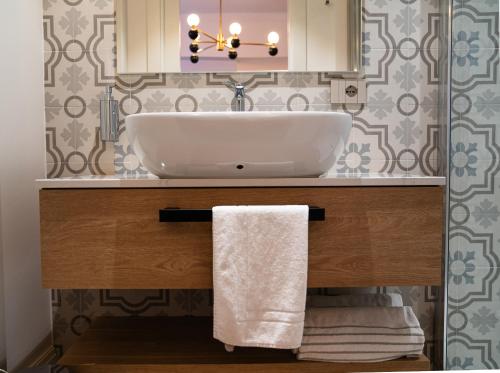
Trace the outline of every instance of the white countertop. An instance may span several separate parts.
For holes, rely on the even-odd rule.
[[[41,189],[66,189],[97,188],[187,188],[242,187],[319,187],[342,186],[440,186],[446,184],[446,177],[417,176],[409,175],[376,174],[344,175],[340,174],[326,176],[318,178],[278,178],[256,179],[160,179],[154,176],[123,176],[119,175],[111,176],[83,176],[67,178],[47,179],[37,180],[37,186]]]

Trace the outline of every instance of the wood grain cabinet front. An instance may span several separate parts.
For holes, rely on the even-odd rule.
[[[48,288],[69,289],[154,289],[159,288],[182,289],[212,288],[212,223],[159,223],[159,210],[166,207],[175,207],[187,209],[207,209],[220,205],[268,205],[303,204],[325,208],[327,220],[310,222],[308,287],[350,287],[424,285],[441,285],[441,279],[443,218],[442,187],[348,187],[280,188],[84,189],[45,189],[40,191],[43,285]]]

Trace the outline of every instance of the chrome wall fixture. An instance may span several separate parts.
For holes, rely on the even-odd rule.
[[[223,30],[223,25],[222,0],[219,0],[219,29],[216,36],[210,34],[199,28],[200,18],[197,14],[190,14],[186,20],[190,28],[188,35],[192,41],[189,47],[192,54],[190,58],[192,63],[199,63],[199,53],[211,48],[216,47],[217,51],[222,52],[228,48],[228,55],[229,59],[233,60],[237,59],[238,55],[237,49],[243,45],[263,46],[268,47],[269,55],[275,57],[278,53],[277,45],[279,41],[279,34],[273,31],[268,34],[268,39],[267,43],[246,42],[240,42],[240,35],[243,27],[237,22],[232,23],[229,28],[231,36],[226,39]],[[201,35],[205,36],[210,40],[201,40]],[[206,44],[206,47],[200,49],[200,44]]]
[[[118,130],[119,120],[119,116],[118,101],[113,98],[112,93],[112,86],[107,86],[103,95],[100,101],[100,120],[101,140],[105,142],[118,142],[119,138]]]
[[[235,111],[244,112],[245,110],[245,87],[243,84],[239,83],[234,83],[230,81],[225,83],[225,85],[229,88],[234,91],[235,96],[234,97],[233,103],[231,105],[232,110]]]

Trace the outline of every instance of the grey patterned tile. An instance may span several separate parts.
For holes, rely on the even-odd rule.
[[[212,316],[213,303],[209,290],[176,290],[172,292],[173,306],[170,312],[172,316],[183,316],[187,315],[200,316]]]
[[[441,17],[439,13],[439,0],[430,0],[426,1],[420,1],[410,2],[409,21],[411,23],[412,27],[411,31],[409,35],[412,39],[416,40],[422,49],[439,48],[438,40],[439,34],[439,24]]]
[[[118,316],[157,316],[162,314],[171,307],[171,291],[160,289],[158,290],[98,290],[98,315],[112,314]]]
[[[143,168],[134,152],[133,151],[130,145],[126,134],[124,130],[120,132],[119,142],[114,145],[114,158],[115,170],[116,174],[125,175],[144,175],[148,174],[147,170]]]
[[[392,38],[399,40],[409,35],[409,8],[406,2],[401,0],[375,0],[371,1],[365,1],[364,5],[365,13],[369,18],[377,18],[382,21],[381,25],[383,28],[382,32],[386,35],[391,35]],[[390,7],[390,12],[387,11]]]
[[[438,80],[435,76],[437,67],[432,61],[427,61],[422,53],[418,53],[415,57],[406,61],[404,66],[405,70],[400,72],[404,74],[406,83],[406,92],[414,99],[416,104],[424,104],[425,101],[429,102],[433,98],[437,98],[437,84]],[[437,100],[433,102],[437,105]]]
[[[75,36],[75,39],[82,42],[87,46],[88,41],[95,37],[101,25],[104,32],[104,38],[107,45],[101,48],[110,49],[114,46],[115,38],[112,34],[114,27],[114,17],[111,16],[114,14],[114,0],[88,0],[82,2],[76,7],[81,13],[82,23],[86,21],[87,25],[81,28]],[[98,48],[87,48],[87,50],[94,50]],[[99,24],[99,27],[94,26]]]
[[[365,67],[365,72],[367,79],[367,87],[368,103],[374,100],[389,99],[395,103],[400,96],[407,93],[408,81],[414,78],[408,74],[408,68],[405,64],[405,60],[398,56],[395,51],[385,50],[374,50],[367,55],[370,61],[370,65]],[[382,98],[381,92],[385,94]]]
[[[406,144],[409,151],[417,155],[417,159],[421,159],[424,163],[419,166],[423,174],[431,175],[437,172],[436,167],[439,136],[439,124],[437,118],[433,115],[439,109],[435,106],[414,106],[409,103],[404,110],[407,114],[405,122],[405,127],[400,130],[408,136],[408,140]]]
[[[230,110],[232,102],[234,98],[234,93],[225,87],[223,88],[210,88],[202,88],[191,91],[188,95],[178,90],[174,93],[177,107],[181,106],[192,106],[192,100],[197,101],[197,111],[225,111]],[[182,100],[178,101],[180,97],[186,97]],[[251,106],[249,102],[247,102],[247,107]]]
[[[92,67],[93,71],[93,80],[96,86],[101,87],[104,85],[116,85],[116,56],[115,49],[110,49],[106,47],[95,50],[86,51],[86,55],[87,59]]]
[[[67,43],[73,41],[75,34],[75,26],[74,7],[60,0],[44,0],[43,7],[44,5],[44,18],[46,26],[46,36],[51,35],[49,39],[53,39],[57,38],[57,44],[47,45],[46,43],[46,50],[62,51]]]
[[[61,158],[51,159],[50,155],[46,158],[54,163],[60,162],[65,162],[66,157],[72,152],[76,151],[76,145],[77,141],[81,141],[81,137],[72,135],[72,128],[78,130],[78,122],[74,119],[67,115],[65,109],[58,111],[47,117],[46,127],[48,132],[52,135],[51,139],[53,139],[53,146],[48,149],[56,148],[59,150]]]

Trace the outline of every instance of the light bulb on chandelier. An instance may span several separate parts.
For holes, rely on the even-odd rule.
[[[238,36],[240,33],[241,35],[242,27],[239,23],[235,22],[230,25],[229,30],[231,34],[231,35]]]
[[[271,44],[277,44],[279,42],[280,38],[279,34],[276,32],[273,31],[268,34],[268,42]]]
[[[280,38],[278,33],[273,31],[268,34],[268,35],[269,55],[273,57],[277,55],[278,53],[278,49],[276,46],[276,45],[279,41]]]
[[[195,28],[195,27],[199,26],[200,22],[200,17],[196,14],[191,14],[187,17],[187,21],[188,25]]]

